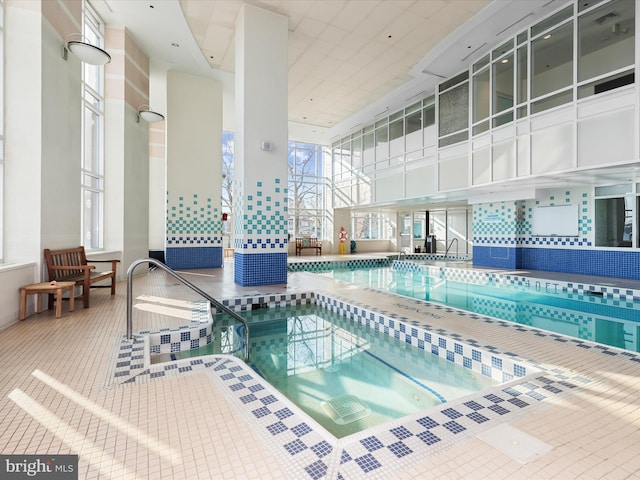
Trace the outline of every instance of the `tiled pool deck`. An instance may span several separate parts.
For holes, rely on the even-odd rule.
[[[241,362],[227,356],[213,356],[145,367],[142,341],[122,342],[125,329],[124,283],[115,299],[97,290],[90,309],[66,313],[58,320],[49,312],[31,317],[0,332],[3,366],[0,384],[3,394],[0,404],[0,453],[79,453],[81,478],[439,478],[558,478],[637,478],[640,474],[640,384],[638,355],[506,322],[333,282],[309,273],[292,273],[287,286],[241,288],[226,279],[233,275],[231,262],[223,269],[187,273],[189,280],[218,298],[248,299],[261,293],[285,296],[308,292],[374,312],[409,326],[408,336],[414,326],[443,338],[506,358],[516,358],[542,372],[470,398],[464,398],[337,441],[291,405]],[[504,422],[553,446],[552,452],[523,465],[477,438],[477,434]],[[134,280],[134,294],[198,300],[159,270]],[[186,321],[152,312],[135,311],[134,332],[178,329]]]

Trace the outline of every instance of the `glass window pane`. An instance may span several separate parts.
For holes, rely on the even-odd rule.
[[[98,192],[84,189],[83,216],[83,245],[88,249],[102,249],[102,234],[101,230],[102,220],[102,206],[101,201],[102,195]]]
[[[528,49],[526,45],[517,50],[517,102],[518,104],[526,102],[528,98],[528,64],[527,53]]]
[[[85,107],[84,126],[84,154],[83,159],[84,163],[83,168],[91,172],[101,175],[103,174],[103,170],[101,144],[102,129],[101,125],[102,121],[102,117]]]
[[[402,137],[404,134],[403,119],[402,119],[391,122],[389,125],[389,140],[393,140]]]
[[[85,90],[85,94],[84,96],[85,102],[89,105],[93,107],[97,110],[102,110],[101,98],[98,97],[94,92],[89,90]]]
[[[568,90],[563,92],[533,103],[531,105],[531,114],[537,113],[571,102],[573,98],[573,90]]]
[[[423,128],[434,125],[435,123],[435,105],[431,104],[433,105],[426,106],[423,110]]]
[[[372,149],[374,146],[374,134],[372,133],[368,133],[364,135],[363,136],[363,147],[364,151]]]
[[[490,59],[489,55],[487,55],[473,65],[473,73],[475,73],[482,69],[485,66],[489,64],[489,59]]]
[[[509,123],[513,121],[513,111],[511,111],[494,118],[493,121],[493,126],[496,127]]]
[[[444,138],[440,138],[438,143],[439,147],[443,147],[455,144],[464,141],[468,139],[468,130],[463,132],[457,133]]]
[[[569,22],[532,42],[532,86],[532,99],[572,85],[573,81],[573,23]]]
[[[514,74],[513,55],[511,54],[494,63],[493,68],[493,113],[499,113],[514,106]]]
[[[360,169],[362,164],[362,137],[358,136],[352,140],[351,144],[352,158],[352,168],[355,170]]]
[[[518,33],[517,40],[517,44],[519,45],[528,40],[528,31],[526,31],[519,34]]]
[[[389,116],[389,122],[392,122],[401,118],[404,116],[404,112],[405,111],[401,110]]]
[[[484,132],[489,130],[489,120],[487,120],[473,127],[473,135],[477,135]]]
[[[608,0],[590,0],[588,1],[584,0],[586,1],[578,2],[578,12],[581,12],[588,9],[593,7],[599,3],[603,3],[607,1]]]
[[[439,85],[439,92],[442,92],[468,79],[469,73],[468,71],[465,71],[450,79],[445,81]]]
[[[509,51],[513,49],[513,39],[509,40],[492,51],[492,59],[497,59],[508,52]]]
[[[635,75],[633,71],[628,71],[614,75],[585,84],[578,87],[578,99],[606,92],[618,88],[635,83]]]
[[[573,4],[548,18],[535,25],[531,27],[531,32],[532,38],[539,34],[543,32],[565,20],[569,18],[573,15]]]
[[[487,67],[483,72],[473,76],[473,122],[475,123],[489,117],[490,111],[490,71]]]
[[[83,184],[84,186],[94,190],[103,190],[103,182],[102,177],[92,175],[88,174],[83,174]]]
[[[419,101],[405,108],[405,114],[409,114],[416,111],[420,109],[422,105],[422,101]]]
[[[632,184],[628,183],[623,184],[613,185],[599,187],[595,187],[595,196],[606,196],[619,195],[629,193],[632,191]]]
[[[622,198],[596,199],[595,236],[596,246],[619,247],[632,247],[632,217],[634,197],[628,196]]]
[[[527,108],[528,107],[525,106],[517,108],[517,118],[519,119],[528,116]]]
[[[635,2],[627,0],[614,0],[580,17],[578,21],[578,81],[583,81],[634,64],[635,56]]]
[[[440,93],[439,114],[439,135],[442,136],[468,128],[469,90],[469,84],[466,82],[441,94]]]
[[[389,138],[388,127],[389,126],[384,126],[384,127],[376,129],[375,134],[375,140],[376,146],[382,146],[388,143]]]
[[[406,136],[414,132],[418,131],[422,129],[422,113],[419,109],[418,111],[409,115],[405,118],[405,126]]]

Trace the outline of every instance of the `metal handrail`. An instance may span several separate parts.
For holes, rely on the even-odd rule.
[[[456,258],[458,255],[458,250],[459,246],[458,243],[458,238],[453,238],[450,243],[445,252],[445,258],[448,253],[454,242],[456,243]]]
[[[143,263],[150,263],[163,270],[194,291],[202,296],[218,309],[221,310],[243,324],[245,331],[244,360],[246,363],[249,358],[249,326],[247,320],[243,318],[211,296],[190,282],[160,261],[152,258],[144,258],[134,261],[129,267],[127,273],[127,339],[132,339],[133,335],[133,317],[132,292],[133,288],[132,284],[133,272],[137,266]]]

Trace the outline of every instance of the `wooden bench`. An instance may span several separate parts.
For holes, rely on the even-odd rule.
[[[84,308],[89,308],[89,296],[90,288],[111,288],[111,295],[115,295],[116,281],[116,267],[119,260],[90,260],[91,263],[111,263],[111,271],[98,272],[94,271],[96,265],[89,265],[86,256],[84,247],[80,246],[74,248],[54,250],[44,249],[44,257],[48,272],[49,281],[70,281],[75,282],[76,286],[82,286],[83,292]],[[96,283],[111,279],[110,285],[93,285]],[[49,294],[49,309],[53,308],[54,297]]]
[[[307,237],[303,238],[296,238],[296,255],[300,255],[303,249],[315,249],[317,255],[322,255],[322,242],[317,240],[317,238],[313,237]]]

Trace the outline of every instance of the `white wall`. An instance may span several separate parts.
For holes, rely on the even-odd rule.
[[[5,127],[5,221],[5,258],[7,262],[33,261],[41,257],[41,212],[42,170],[41,159],[42,145],[41,141],[42,119],[41,113],[43,64],[40,55],[24,55],[25,51],[39,52],[42,40],[41,19],[40,13],[35,10],[7,7],[5,25],[5,63],[13,68],[5,68],[5,117],[10,118]]]
[[[165,240],[166,190],[166,157],[164,147],[165,135],[162,139],[163,145],[155,145],[149,159],[149,250],[164,250]],[[166,71],[151,62],[150,67],[149,90],[150,105],[156,111],[167,112],[166,89]],[[156,149],[161,151],[161,155],[153,153]]]
[[[27,264],[13,265],[0,267],[0,307],[0,330],[18,321],[19,315],[19,287],[30,284],[34,282],[34,278],[39,274],[37,263],[29,263]],[[27,303],[27,316],[35,311],[35,303],[36,295],[29,295]]]

